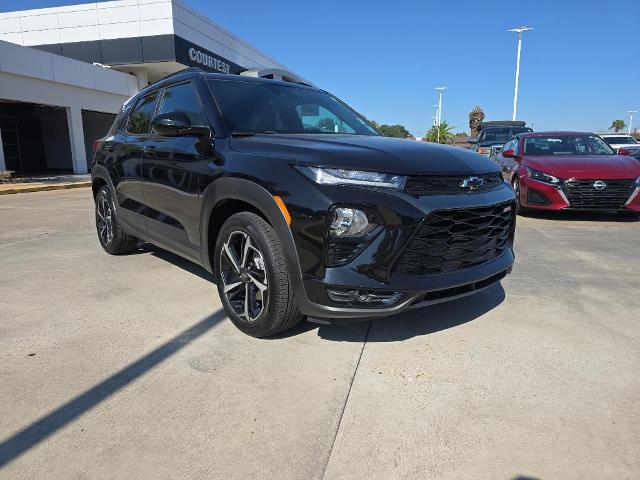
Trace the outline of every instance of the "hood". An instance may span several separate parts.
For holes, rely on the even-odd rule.
[[[524,164],[533,168],[560,178],[605,179],[634,179],[640,176],[640,162],[633,158],[627,156],[615,155],[557,155],[553,156],[525,156]]]
[[[319,134],[314,135],[260,134],[248,137],[231,138],[231,149],[241,152],[290,158],[300,165],[320,166],[406,175],[428,174],[432,175],[479,174],[499,171],[496,164],[485,157],[467,149],[424,142],[378,136]]]

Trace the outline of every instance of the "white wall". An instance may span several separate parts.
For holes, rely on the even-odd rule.
[[[85,173],[87,169],[87,159],[83,129],[81,111],[86,110],[109,113],[117,113],[124,102],[137,91],[137,80],[134,76],[81,62],[34,49],[0,41],[0,99],[33,103],[66,108],[67,112],[73,169],[77,173]]]
[[[287,70],[284,66],[187,5],[181,0],[118,0],[77,5],[0,13],[0,39],[25,46],[159,35],[176,34],[249,70],[276,69]],[[232,4],[231,8],[244,8]],[[270,30],[264,29],[266,36]]]
[[[0,39],[25,46],[107,39],[137,37],[148,35],[173,34],[171,18],[171,0],[120,0],[118,1],[102,2],[0,13]]]

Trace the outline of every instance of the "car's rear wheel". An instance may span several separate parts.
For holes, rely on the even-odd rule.
[[[226,312],[233,323],[243,332],[254,337],[267,337],[288,329],[297,324],[302,318],[297,307],[281,243],[272,227],[258,215],[248,212],[235,214],[227,219],[220,230],[216,243],[214,257],[214,270],[218,291]]]
[[[97,193],[95,201],[95,209],[96,227],[100,243],[103,249],[108,253],[114,255],[120,255],[130,253],[134,251],[137,245],[138,239],[124,231],[117,219],[117,212],[110,189],[106,186],[102,186]]]

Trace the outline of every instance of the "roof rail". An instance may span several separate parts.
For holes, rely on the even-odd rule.
[[[166,79],[171,78],[178,75],[188,73],[205,73],[205,71],[199,67],[190,67],[171,73],[163,77],[154,83],[157,83]]]

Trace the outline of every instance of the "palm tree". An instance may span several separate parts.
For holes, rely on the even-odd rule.
[[[453,130],[455,127],[449,125],[445,120],[438,126],[434,126],[429,129],[425,135],[424,140],[431,142],[445,144],[449,144],[453,143],[454,139],[454,135]]]
[[[472,137],[477,135],[479,130],[480,125],[484,119],[485,115],[482,109],[477,105],[469,114],[469,125],[471,132]]]
[[[609,128],[609,130],[614,130],[616,133],[622,131],[626,126],[624,120],[614,120]]]

